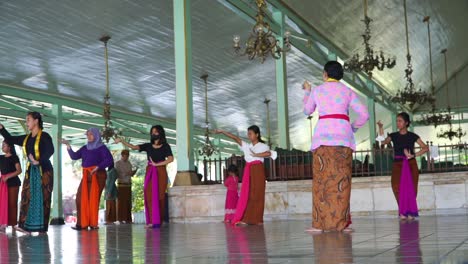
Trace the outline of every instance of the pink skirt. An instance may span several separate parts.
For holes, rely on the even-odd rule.
[[[0,225],[8,225],[8,188],[7,183],[4,182],[0,180]]]
[[[224,221],[228,221],[230,222],[232,221],[236,211],[237,203],[239,198],[238,196],[238,192],[234,190],[228,190],[226,195],[225,210],[225,216]]]

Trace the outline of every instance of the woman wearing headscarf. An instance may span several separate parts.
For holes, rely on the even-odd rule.
[[[83,167],[82,179],[76,194],[77,222],[76,226],[71,228],[77,230],[90,229],[98,229],[98,214],[101,195],[106,183],[106,168],[113,169],[113,157],[110,151],[102,142],[100,132],[98,128],[93,127],[87,130],[86,132],[88,143],[75,152],[71,147],[69,142],[65,140],[61,140],[63,144],[66,144],[69,155],[72,160],[77,160],[82,159],[82,169]]]
[[[164,128],[160,125],[155,125],[150,130],[150,143],[146,143],[139,145],[133,145],[119,138],[116,138],[115,143],[120,143],[134,150],[143,151],[147,153],[148,164],[144,184],[144,195],[146,223],[148,228],[159,228],[163,222],[166,203],[165,203],[168,180],[166,166],[174,160],[171,148],[166,139]]]
[[[340,81],[343,76],[343,67],[338,61],[329,61],[324,65],[323,78],[325,83],[311,90],[311,84],[306,81],[302,87],[305,91],[304,100],[304,113],[308,116],[318,110],[319,120],[315,128],[312,141],[313,163],[313,203],[312,228],[308,230],[312,232],[333,231],[352,231],[348,227],[351,222],[350,211],[351,178],[352,172],[352,154],[356,147],[354,133],[367,122],[369,116],[367,107],[361,103],[356,93]],[[355,121],[350,122],[349,113],[350,108],[358,115]]]
[[[29,112],[26,117],[26,126],[29,131],[28,135],[12,136],[0,123],[0,134],[11,144],[22,146],[23,152],[23,156],[28,158],[28,162],[26,166],[26,172],[23,184],[21,196],[20,213],[17,230],[25,232],[36,232],[43,233],[48,231],[51,203],[51,196],[53,188],[53,168],[50,159],[54,152],[54,148],[51,136],[47,133],[43,131],[43,123],[41,114],[37,112]]]

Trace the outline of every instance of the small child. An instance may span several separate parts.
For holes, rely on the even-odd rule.
[[[234,165],[233,164],[228,167],[227,174],[228,174],[224,182],[224,184],[227,188],[226,200],[225,205],[225,215],[224,222],[226,223],[230,223],[235,213],[239,196],[238,195],[238,184],[239,180],[238,175],[238,168]]]

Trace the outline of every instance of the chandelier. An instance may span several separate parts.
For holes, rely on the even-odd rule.
[[[364,34],[361,35],[363,39],[364,51],[364,55],[362,60],[359,53],[354,54],[349,60],[344,63],[344,69],[348,71],[359,72],[365,72],[372,79],[372,72],[375,68],[381,71],[386,68],[391,69],[396,65],[396,57],[389,58],[385,58],[383,51],[377,52],[373,50],[369,42],[371,38],[370,24],[373,20],[368,17],[367,12],[367,0],[364,0],[364,17],[363,21],[365,25],[365,29]]]
[[[266,4],[265,0],[256,0],[257,10],[256,19],[256,23],[253,28],[250,36],[245,44],[244,51],[241,51],[241,40],[240,36],[236,35],[233,38],[233,46],[236,53],[242,55],[242,56],[247,55],[248,59],[252,60],[258,57],[261,63],[265,61],[267,57],[271,55],[275,59],[280,59],[282,54],[290,50],[291,46],[289,38],[291,34],[288,30],[284,34],[284,47],[280,47],[281,43],[273,34],[269,24],[264,19],[266,15]]]
[[[449,130],[439,132],[437,135],[438,138],[442,138],[449,139],[451,142],[454,138],[458,138],[461,143],[461,139],[466,135],[466,132],[461,129],[463,128],[459,127],[457,128],[459,129],[453,130],[452,124],[449,125]]]
[[[203,144],[199,150],[198,151],[200,155],[207,157],[209,157],[218,151],[212,143],[209,137],[209,131],[208,110],[208,99],[207,84],[208,74],[204,74],[199,78],[203,79],[205,86],[205,140]]]
[[[433,125],[436,129],[438,125],[445,124],[451,122],[450,107],[448,104],[448,114],[444,114],[436,111],[435,102],[435,87],[433,82],[432,51],[431,45],[430,22],[430,16],[426,16],[423,20],[424,23],[427,23],[428,35],[429,60],[430,64],[430,74],[431,88],[432,96],[434,99],[431,110],[430,114],[424,114],[419,122],[427,126]]]
[[[108,49],[107,44],[111,37],[107,35],[100,37],[99,40],[104,43],[105,53],[106,76],[106,93],[104,97],[103,115],[104,119],[104,127],[102,128],[101,135],[104,140],[108,143],[111,138],[116,136],[121,135],[121,130],[114,129],[112,125],[111,118],[111,111],[109,85],[109,78],[108,55]]]
[[[459,119],[459,124],[458,129],[454,130],[453,129],[452,123],[450,120],[449,125],[449,129],[445,131],[442,131],[436,135],[438,136],[436,137],[449,139],[451,142],[453,138],[458,138],[460,143],[462,138],[466,135],[466,133],[461,127],[461,123],[462,117],[461,113]],[[448,104],[449,114],[450,116],[450,101],[449,96],[448,77],[447,56],[447,49],[444,49],[440,52],[444,55],[445,71],[445,79],[447,103]],[[458,89],[456,86],[456,96],[458,102]]]
[[[392,99],[393,103],[398,103],[402,105],[408,105],[413,110],[414,105],[418,104],[422,105],[428,103],[433,103],[434,99],[431,95],[424,92],[420,89],[416,90],[411,76],[413,72],[411,61],[411,57],[409,45],[408,21],[407,15],[406,0],[404,0],[405,29],[406,33],[407,59],[407,68],[405,71],[405,78],[407,82],[405,88],[402,90],[398,90],[397,94]]]

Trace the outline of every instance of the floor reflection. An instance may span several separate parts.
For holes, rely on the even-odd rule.
[[[313,240],[314,256],[316,264],[323,264],[354,263],[353,259],[352,240],[352,234],[348,233],[340,232],[326,232],[328,233],[312,234]]]
[[[233,227],[226,224],[226,242],[228,254],[228,263],[233,264],[268,263],[268,258],[265,234],[264,226]]]
[[[419,239],[419,221],[401,221],[399,225],[399,242],[400,246],[397,251],[397,257],[400,261],[400,263],[423,263],[422,256]]]
[[[82,231],[78,232],[78,242],[79,252],[81,259],[88,263],[100,263],[101,255],[99,245],[99,232],[95,230],[91,231]]]
[[[22,236],[18,238],[19,259],[17,263],[52,263],[51,252],[50,250],[49,237],[48,235],[40,235],[36,236]]]

